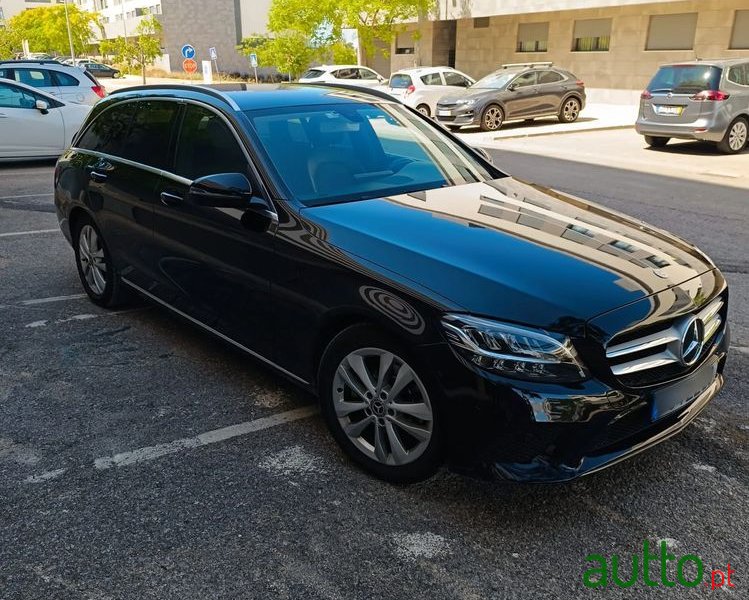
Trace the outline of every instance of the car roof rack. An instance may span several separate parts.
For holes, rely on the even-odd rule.
[[[504,69],[518,67],[531,67],[529,68],[538,67],[549,67],[553,66],[553,62],[549,61],[539,62],[517,63],[511,63],[503,64],[500,66]]]
[[[222,100],[232,106],[235,110],[239,110],[239,107],[233,99],[221,91],[222,89],[226,91],[244,91],[247,89],[246,84],[211,84],[207,85],[187,84],[162,84],[158,85],[141,85],[122,88],[114,90],[109,93],[110,97],[115,95],[132,92],[173,90],[190,91],[206,94]]]
[[[56,59],[8,59],[4,60],[0,60],[0,64],[23,64],[21,63],[30,64],[38,64],[42,65],[47,64],[65,66],[63,63]]]

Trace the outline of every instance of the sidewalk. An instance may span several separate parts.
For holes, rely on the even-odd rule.
[[[471,144],[490,144],[496,140],[574,133],[584,131],[618,129],[633,127],[637,117],[638,105],[592,103],[586,105],[575,123],[561,123],[554,117],[536,119],[531,123],[520,121],[506,123],[498,132],[481,132],[478,128],[464,129],[458,134]]]

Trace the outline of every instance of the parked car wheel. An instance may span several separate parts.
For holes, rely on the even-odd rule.
[[[578,118],[581,110],[581,102],[576,98],[568,98],[563,104],[560,110],[559,117],[560,122],[569,123],[575,122]]]
[[[718,149],[723,153],[732,154],[743,151],[747,144],[747,140],[749,136],[749,125],[747,121],[744,117],[739,117],[731,124],[722,140],[717,145]]]
[[[427,382],[427,373],[397,341],[371,325],[356,325],[346,329],[334,338],[325,352],[320,366],[319,391],[322,413],[333,436],[346,453],[358,464],[381,479],[397,483],[420,481],[433,475],[443,461],[443,435],[434,397]]]
[[[428,117],[432,114],[431,113],[429,106],[425,104],[421,104],[417,106],[416,110],[422,114]]]
[[[504,113],[502,108],[495,104],[491,104],[484,109],[481,120],[481,129],[485,131],[495,131],[501,128],[504,118]]]
[[[112,260],[107,246],[97,226],[90,218],[86,217],[76,223],[73,239],[73,244],[77,268],[81,282],[86,293],[92,302],[103,307],[113,308],[123,303],[128,296],[118,276],[114,270]]]
[[[121,72],[117,71],[113,73],[112,77],[115,79],[117,79],[121,77]]]
[[[644,136],[645,142],[648,146],[658,148],[665,147],[671,138],[665,137],[649,136]]]

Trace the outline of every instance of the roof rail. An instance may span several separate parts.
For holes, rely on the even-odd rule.
[[[395,103],[400,103],[397,99],[384,91],[366,87],[348,84],[330,83],[312,83],[287,83],[283,85],[300,86],[308,86],[332,88],[347,90],[358,92],[394,102]]]
[[[0,60],[0,64],[10,64],[29,63],[42,65],[46,64],[68,66],[56,59],[7,59],[5,60]]]
[[[186,84],[153,84],[151,85],[141,85],[117,89],[110,92],[109,96],[131,92],[167,90],[172,90],[191,91],[206,94],[222,100],[226,102],[238,111],[239,107],[233,99],[215,88],[221,85],[234,87],[225,91],[239,91],[246,90],[246,84],[220,84],[208,85]]]
[[[540,62],[518,63],[513,63],[503,64],[500,66],[504,69],[516,67],[549,67],[553,66],[553,62],[549,61],[544,62]]]

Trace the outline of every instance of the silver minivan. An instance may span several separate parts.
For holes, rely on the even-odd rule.
[[[666,146],[670,138],[702,140],[716,143],[719,150],[726,153],[739,153],[746,147],[749,134],[749,59],[738,59],[690,61],[661,66],[642,94],[636,128],[637,132],[644,136],[647,144],[656,147]]]

